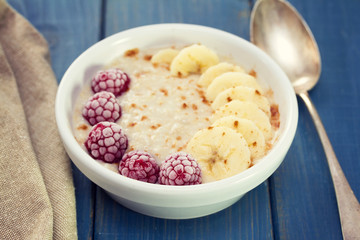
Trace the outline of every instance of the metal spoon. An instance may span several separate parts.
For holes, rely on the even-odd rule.
[[[338,206],[343,236],[344,239],[354,239],[360,237],[360,205],[353,192],[343,172],[334,152],[323,125],[307,91],[314,87],[320,77],[321,67],[321,62],[320,55],[317,44],[308,26],[301,16],[291,4],[282,0],[258,0],[255,5],[251,14],[250,33],[251,41],[270,55],[283,69],[291,81],[296,92],[303,100],[308,108],[313,119],[321,141],[324,148],[334,185]]]

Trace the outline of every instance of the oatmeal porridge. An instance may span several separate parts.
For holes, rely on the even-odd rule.
[[[122,131],[127,137],[127,153],[137,149],[146,152],[148,158],[153,158],[158,166],[162,165],[169,155],[180,152],[186,152],[187,156],[192,156],[199,164],[202,174],[203,182],[209,182],[231,176],[248,168],[266,153],[270,147],[279,126],[279,113],[276,105],[271,102],[271,91],[264,91],[256,81],[256,75],[254,71],[246,72],[239,66],[229,63],[221,62],[215,53],[201,45],[193,45],[185,48],[172,47],[165,49],[131,49],[107,65],[103,70],[121,69],[130,80],[126,90],[115,97],[121,109],[118,120],[112,120],[121,127]],[[73,129],[75,137],[86,151],[84,144],[93,126],[81,114],[88,99],[94,94],[91,84],[87,84],[81,92],[76,102],[73,117]],[[104,166],[117,172],[119,171],[119,163],[107,163],[100,161]],[[223,74],[228,75],[226,80],[218,80]],[[207,89],[216,89],[211,91]]]

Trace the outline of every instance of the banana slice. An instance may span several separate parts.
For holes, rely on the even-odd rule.
[[[207,89],[206,94],[207,99],[211,101],[212,101],[216,98],[219,93],[229,88],[239,86],[244,86],[253,88],[257,90],[261,93],[263,92],[262,89],[254,77],[248,74],[240,72],[228,72],[222,74],[214,79]]]
[[[215,110],[220,107],[233,100],[237,100],[253,102],[254,103],[263,111],[269,116],[270,116],[270,104],[267,98],[264,96],[258,91],[256,89],[242,86],[238,86],[236,87],[227,89],[219,93],[212,104],[211,107]]]
[[[248,145],[251,155],[252,160],[258,159],[265,155],[266,149],[265,139],[263,134],[257,126],[250,120],[233,116],[228,116],[221,118],[214,122],[211,126],[218,127],[226,127],[234,129],[237,132],[242,134]]]
[[[172,48],[166,48],[168,49],[163,49],[159,51],[155,54],[153,55],[151,59],[151,63],[156,64],[168,64],[170,65],[173,59],[178,55],[179,51]]]
[[[250,152],[247,143],[242,135],[231,128],[223,127],[208,127],[197,132],[189,142],[187,146],[187,151],[199,162],[202,172],[202,177],[204,182],[208,182],[223,179],[234,175],[243,171],[251,165]]]
[[[223,62],[216,65],[209,67],[201,76],[198,82],[199,85],[203,87],[208,87],[213,80],[214,79],[224,73],[229,72],[245,72],[244,69],[239,66],[225,62]]]
[[[171,75],[176,76],[183,77],[181,76],[186,76],[190,73],[202,73],[211,66],[216,65],[219,61],[219,59],[215,52],[202,45],[195,44],[188,47],[182,49],[179,53],[173,60],[170,66]]]
[[[261,130],[264,135],[266,141],[270,141],[273,135],[269,117],[261,110],[257,106],[255,103],[242,101],[238,100],[234,100],[217,109],[211,118],[211,121],[214,122],[219,119],[226,116],[232,115],[240,118],[244,118],[253,121],[257,127]]]

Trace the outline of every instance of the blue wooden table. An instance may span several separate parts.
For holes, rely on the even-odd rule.
[[[249,193],[241,200],[229,208],[210,216],[189,220],[167,220],[148,217],[129,210],[116,203],[105,194],[103,190],[94,185],[74,166],[73,173],[76,190],[78,228],[79,239],[322,239],[342,239],[336,200],[333,186],[323,150],[312,121],[304,104],[300,100],[299,107],[300,118],[297,131],[293,144],[282,165],[269,179]],[[53,69],[59,82],[69,65],[79,54],[98,41],[114,33],[133,27],[155,23],[174,22],[199,24],[222,29],[249,40],[249,19],[254,0],[75,0],[7,0],[11,5],[28,19],[46,38],[50,46]],[[360,200],[360,46],[360,0],[290,0],[307,21],[318,43],[322,57],[322,74],[318,85],[311,91],[310,95],[318,110],[343,170],[356,196]]]

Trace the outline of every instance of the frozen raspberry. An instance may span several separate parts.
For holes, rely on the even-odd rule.
[[[126,150],[128,145],[128,141],[127,136],[123,133],[122,129],[118,124],[109,122],[101,122],[92,127],[90,132],[86,141],[85,142],[85,146],[89,153],[94,159],[99,160],[110,163],[117,162],[121,159],[124,154]]]
[[[119,69],[110,69],[102,71],[98,71],[92,80],[91,85],[92,90],[96,93],[101,91],[105,91],[112,92],[116,97],[121,95],[121,93],[127,90],[130,82],[130,79],[127,74],[122,71]]]
[[[159,179],[159,183],[165,185],[193,185],[202,183],[201,172],[200,166],[198,164],[195,159],[193,159],[191,155],[187,153],[183,152],[177,152],[167,157],[166,159],[160,167]]]
[[[119,164],[119,173],[130,178],[146,182],[152,183],[156,183],[158,178],[159,171],[159,167],[157,164],[155,159],[148,153],[144,151],[134,150],[136,151],[131,151],[125,154]]]
[[[91,125],[95,125],[97,123],[105,121],[110,122],[114,122],[121,117],[121,108],[117,101],[117,100],[113,93],[104,91],[92,95],[87,102],[83,108],[82,115]]]

